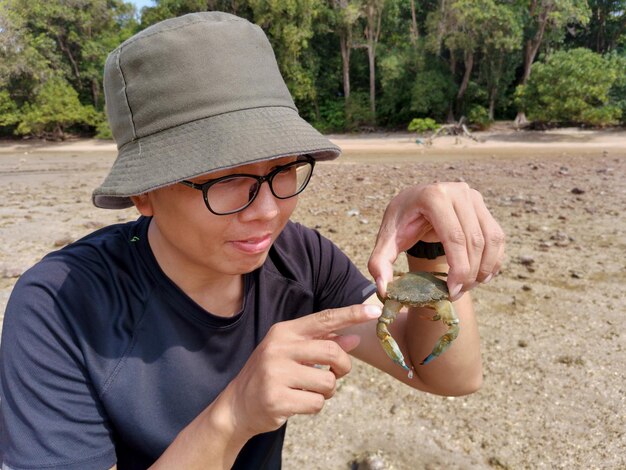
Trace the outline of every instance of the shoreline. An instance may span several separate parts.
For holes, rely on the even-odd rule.
[[[365,153],[382,153],[386,152],[416,154],[466,153],[477,154],[485,153],[492,154],[500,150],[508,152],[515,151],[556,151],[561,152],[569,150],[581,151],[626,149],[626,130],[621,129],[599,130],[583,130],[576,128],[562,128],[543,131],[492,130],[472,133],[478,142],[462,136],[444,136],[436,138],[430,147],[416,142],[417,135],[409,132],[358,134],[330,134],[326,137],[341,148],[344,154]],[[117,149],[114,141],[89,138],[79,138],[60,142],[51,142],[35,140],[14,141],[10,140],[0,140],[0,154],[64,152],[99,152],[116,153]]]

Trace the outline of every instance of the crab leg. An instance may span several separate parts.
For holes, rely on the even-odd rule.
[[[409,378],[412,378],[412,372],[405,362],[404,357],[397,343],[389,332],[387,326],[393,322],[402,306],[401,303],[391,299],[387,299],[384,303],[381,316],[378,318],[377,329],[377,335],[386,354],[396,363],[409,372]]]
[[[433,319],[433,320],[437,320],[441,319],[444,324],[448,326],[448,331],[440,337],[430,355],[425,358],[419,365],[424,365],[428,363],[448,349],[451,344],[457,337],[459,333],[459,320],[451,302],[447,300],[442,300],[433,305],[437,313]]]

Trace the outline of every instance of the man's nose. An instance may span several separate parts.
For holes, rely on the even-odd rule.
[[[259,188],[256,197],[250,205],[242,212],[243,219],[254,218],[271,219],[277,215],[279,211],[278,200],[271,191],[268,181],[264,181]]]

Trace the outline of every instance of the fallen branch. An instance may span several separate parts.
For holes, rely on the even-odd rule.
[[[442,126],[431,136],[426,139],[424,143],[428,146],[432,145],[433,140],[441,135],[460,136],[466,137],[475,141],[478,142],[478,139],[474,136],[471,133],[465,124],[465,117],[462,117],[457,123],[447,124]]]

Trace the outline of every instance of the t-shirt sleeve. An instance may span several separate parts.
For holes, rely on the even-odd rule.
[[[63,314],[63,309],[55,295],[63,276],[61,271],[52,282],[49,275],[42,276],[41,269],[36,268],[24,274],[14,288],[5,313],[0,352],[0,415],[2,460],[4,466],[15,470],[25,468],[62,468],[66,469],[109,468],[115,464],[116,458],[109,425],[97,393],[91,384],[82,352]],[[49,283],[41,281],[45,277]]]
[[[343,251],[332,242],[323,236],[317,231],[300,226],[306,241],[307,250],[312,268],[313,283],[316,307],[316,311],[331,308],[336,308],[361,303],[375,293],[376,289],[375,285],[363,275]]]

